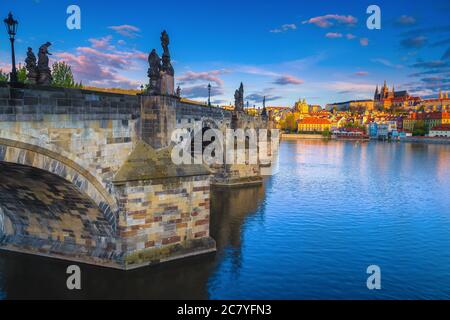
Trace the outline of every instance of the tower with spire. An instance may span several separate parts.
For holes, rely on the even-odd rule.
[[[261,115],[261,116],[265,118],[266,117],[267,117],[266,101],[266,97],[264,95],[263,102],[263,109]]]

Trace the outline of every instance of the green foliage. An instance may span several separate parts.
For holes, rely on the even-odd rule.
[[[9,77],[8,73],[4,73],[0,68],[0,82],[7,82],[9,81]]]
[[[414,124],[413,132],[413,136],[425,136],[427,133],[427,129],[426,129],[424,121],[420,121],[422,120],[418,121]]]
[[[298,128],[296,120],[294,114],[291,113],[286,116],[284,120],[282,120],[280,124],[281,128],[282,129],[291,132],[296,132]]]
[[[322,136],[325,138],[331,138],[332,134],[330,130],[327,128],[322,132]]]
[[[17,69],[17,74],[18,82],[21,83],[27,83],[27,71],[25,67],[26,66],[19,66]],[[9,75],[8,73],[4,73],[1,69],[0,71],[0,82],[8,82],[9,80]]]
[[[19,66],[19,69],[18,67],[17,72],[18,82],[23,83],[27,83],[27,71],[25,66]]]
[[[63,61],[61,62],[55,62],[52,67],[52,85],[56,87],[71,88],[82,88],[82,85],[80,81],[80,83],[76,83],[74,79],[72,71],[70,66]]]

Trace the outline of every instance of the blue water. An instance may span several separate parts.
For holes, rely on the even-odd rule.
[[[267,178],[264,187],[215,191],[212,198],[211,231],[218,244],[217,254],[130,272],[123,272],[87,266],[82,266],[83,288],[80,292],[70,292],[65,287],[67,263],[30,256],[0,253],[0,297],[9,298],[127,298],[150,299],[164,298],[219,299],[450,299],[450,146],[418,144],[303,141],[286,141],[281,144],[278,174]],[[366,285],[366,268],[372,264],[381,267],[381,291],[369,291]]]
[[[247,218],[241,232],[241,245],[236,251],[227,247],[222,261],[208,282],[210,298],[276,298],[283,299],[356,298],[450,298],[450,146],[376,143],[355,144],[351,142],[295,141],[282,143],[280,155],[280,172],[268,181],[264,200],[254,214]],[[366,284],[367,277],[366,270],[369,265],[378,265],[381,269],[382,291],[368,291]]]

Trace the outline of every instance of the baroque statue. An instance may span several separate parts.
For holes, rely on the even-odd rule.
[[[163,46],[162,66],[162,71],[169,75],[174,76],[174,69],[171,63],[171,58],[169,48],[170,40],[168,35],[166,31],[164,30],[161,35],[161,39],[160,37],[162,48]]]
[[[234,94],[235,100],[235,110],[238,111],[243,111],[244,109],[244,87],[242,82],[238,90],[235,91],[235,96]]]
[[[51,71],[49,67],[49,59],[48,55],[52,55],[51,54],[48,50],[52,43],[48,42],[44,44],[39,48],[38,59],[38,84],[41,85],[49,86],[51,84],[52,80]]]
[[[161,60],[155,49],[153,49],[148,58],[149,65],[148,74],[149,79],[150,77],[149,91],[152,93],[158,93],[160,89],[161,69]]]
[[[37,60],[35,55],[32,50],[33,49],[29,47],[27,53],[27,57],[25,60],[27,75],[28,82],[32,84],[36,84],[38,76]]]

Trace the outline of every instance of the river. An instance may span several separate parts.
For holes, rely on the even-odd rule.
[[[103,299],[335,299],[450,299],[450,146],[402,143],[327,141],[283,141],[280,147],[279,173],[265,179],[264,186],[248,188],[215,191],[212,195],[211,232],[218,245],[218,253],[126,272],[82,265],[82,291],[69,291],[66,287],[66,268],[71,263],[32,256],[0,252],[0,299],[28,298]],[[369,291],[366,285],[367,275],[366,270],[369,265],[380,266],[382,290]]]

